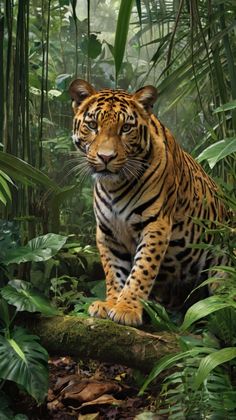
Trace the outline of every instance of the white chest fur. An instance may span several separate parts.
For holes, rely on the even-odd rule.
[[[114,211],[113,211],[110,218],[110,224],[114,235],[118,243],[123,244],[132,255],[136,254],[135,253],[136,248],[137,244],[136,238],[134,237],[134,233],[131,227],[129,222],[128,222]]]

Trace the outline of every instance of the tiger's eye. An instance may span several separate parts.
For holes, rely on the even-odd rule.
[[[95,121],[91,121],[87,123],[88,127],[93,130],[97,129],[97,122]]]
[[[122,130],[121,128],[122,132],[128,132],[130,130],[131,126],[131,124],[127,123],[126,123],[122,126]]]

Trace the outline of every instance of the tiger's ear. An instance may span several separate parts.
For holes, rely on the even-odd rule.
[[[76,112],[79,105],[88,97],[96,93],[96,92],[92,85],[91,85],[87,82],[81,79],[76,79],[70,84],[69,89],[69,93],[73,101],[72,106],[74,110],[74,112]]]
[[[150,85],[144,87],[139,89],[134,93],[133,98],[133,99],[137,101],[147,110],[148,110],[152,107],[155,102],[157,98],[157,90],[154,86]]]

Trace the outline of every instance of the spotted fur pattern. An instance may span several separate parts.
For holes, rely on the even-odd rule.
[[[147,300],[151,294],[171,306],[181,306],[189,292],[203,280],[202,270],[208,268],[211,258],[206,250],[188,247],[202,241],[202,227],[194,222],[194,218],[206,219],[211,221],[222,220],[224,216],[224,207],[216,194],[217,188],[214,182],[196,161],[178,145],[170,132],[152,113],[152,106],[156,99],[155,87],[147,86],[132,94],[119,90],[104,89],[98,92],[86,82],[78,79],[71,84],[70,89],[75,114],[73,132],[74,143],[80,152],[84,171],[89,173],[95,178],[94,193],[94,208],[97,224],[97,243],[106,277],[106,301],[96,301],[89,308],[89,315],[104,318],[108,317],[117,322],[129,325],[138,325],[142,323],[142,308],[141,299]]]

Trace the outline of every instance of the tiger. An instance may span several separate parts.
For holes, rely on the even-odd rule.
[[[124,325],[139,326],[143,321],[143,303],[152,298],[171,308],[178,308],[183,305],[186,297],[203,279],[202,271],[208,269],[211,261],[209,250],[199,247],[192,247],[191,244],[199,244],[202,240],[204,228],[196,219],[208,220],[213,223],[224,219],[225,207],[218,194],[218,189],[215,183],[191,155],[186,152],[176,141],[171,133],[153,113],[153,106],[157,98],[157,89],[150,85],[141,88],[134,93],[129,93],[123,90],[105,88],[97,91],[91,84],[81,79],[76,79],[70,84],[69,91],[74,112],[73,129],[73,139],[82,167],[94,180],[94,210],[96,221],[96,241],[106,279],[106,301],[96,300],[89,306],[89,315],[93,317],[107,318]]]

